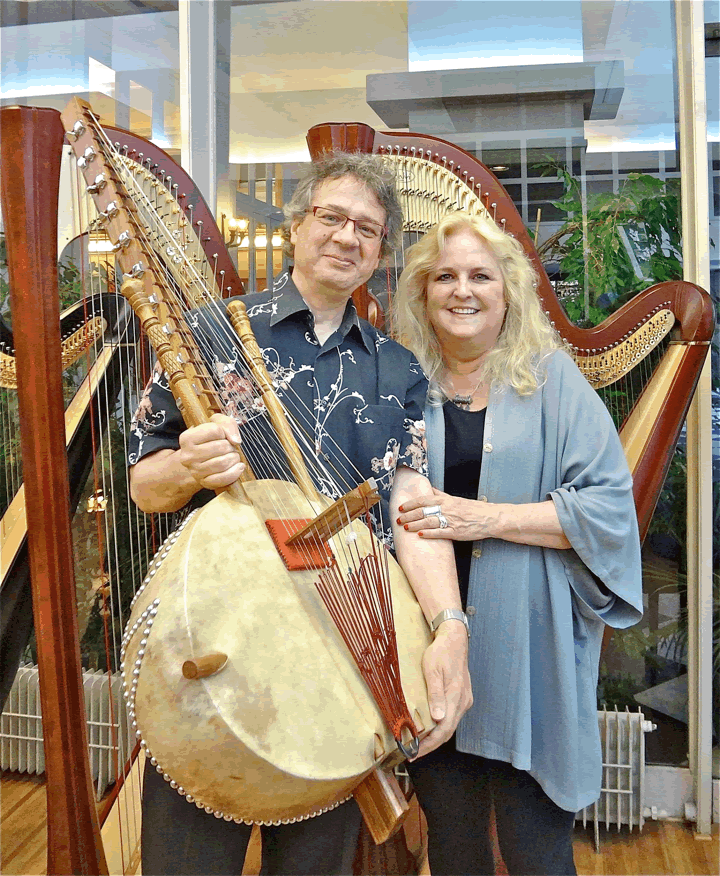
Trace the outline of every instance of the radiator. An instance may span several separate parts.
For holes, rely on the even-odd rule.
[[[129,756],[130,735],[125,705],[122,695],[122,682],[119,673],[112,676],[100,671],[85,671],[83,681],[91,771],[98,799],[114,780]],[[0,769],[35,774],[43,774],[45,767],[40,698],[38,680],[38,669],[36,665],[26,665],[19,668],[0,720]],[[108,686],[112,686],[112,722]]]
[[[598,712],[598,718],[603,759],[603,770],[601,794],[597,802],[580,811],[576,817],[586,826],[588,820],[594,821],[595,847],[599,852],[600,834],[598,830],[603,823],[606,830],[614,827],[618,830],[624,825],[628,825],[631,831],[636,827],[641,831],[644,821],[645,733],[656,729],[656,725],[646,719],[639,708],[637,712],[621,711],[616,708],[610,712],[605,708]]]

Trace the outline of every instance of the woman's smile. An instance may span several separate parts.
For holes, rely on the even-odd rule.
[[[452,235],[446,240],[435,268],[427,278],[426,303],[428,318],[441,344],[466,341],[482,352],[490,349],[495,343],[502,327],[505,314],[504,284],[498,262],[490,251],[471,230],[463,230]]]

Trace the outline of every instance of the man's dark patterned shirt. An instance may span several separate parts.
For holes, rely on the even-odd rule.
[[[280,275],[271,291],[242,296],[274,390],[298,427],[297,435],[314,483],[320,492],[334,499],[369,477],[376,478],[382,499],[375,520],[377,535],[391,545],[392,539],[387,503],[396,465],[405,465],[427,476],[423,413],[427,384],[419,365],[411,353],[357,316],[354,304],[349,301],[340,327],[320,346],[315,336],[313,316],[288,274]],[[187,318],[217,385],[227,413],[238,421],[243,439],[243,449],[257,477],[287,477],[285,458],[267,421],[264,405],[249,393],[245,367],[236,346],[231,342],[223,307],[223,316],[207,310],[192,312]],[[133,422],[129,446],[129,464],[134,464],[148,454],[164,448],[179,448],[179,435],[185,428],[164,373],[157,369],[146,389]]]

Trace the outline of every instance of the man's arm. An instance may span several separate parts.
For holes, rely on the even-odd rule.
[[[201,489],[221,490],[235,482],[245,469],[238,452],[241,441],[237,424],[233,419],[224,415],[215,414],[208,423],[188,429],[179,436],[180,448],[176,450],[168,449],[159,450],[144,457],[130,469],[130,482],[131,496],[140,509],[146,512],[172,512],[180,509]]]
[[[396,524],[400,508],[403,503],[421,495],[433,494],[428,479],[408,467],[402,466],[396,472],[390,499],[390,505],[397,556],[429,624],[443,609],[461,607],[453,547],[451,541],[437,539],[424,541]],[[448,620],[440,625],[434,641],[425,652],[423,665],[431,714],[437,725],[420,744],[420,756],[428,753],[450,738],[462,716],[472,704],[471,684],[467,666],[468,639],[464,625],[458,620]]]

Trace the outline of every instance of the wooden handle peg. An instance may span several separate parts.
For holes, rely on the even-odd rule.
[[[182,670],[183,676],[188,679],[204,678],[212,675],[222,670],[228,661],[227,655],[220,653],[212,653],[192,660],[188,660],[183,663]]]
[[[354,798],[363,815],[366,824],[376,844],[380,845],[400,829],[409,811],[409,806],[397,780],[392,772],[387,772],[381,768],[375,768],[353,791]]]

